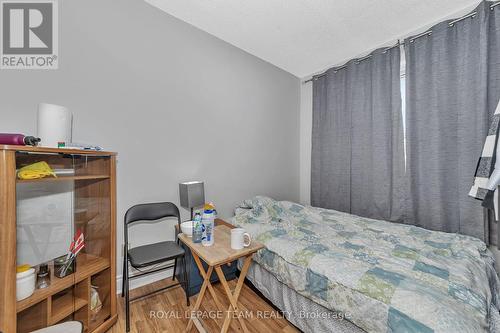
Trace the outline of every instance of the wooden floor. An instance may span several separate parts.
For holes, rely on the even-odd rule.
[[[189,309],[186,305],[185,295],[181,287],[175,287],[166,291],[132,302],[130,311],[131,317],[131,332],[151,333],[164,332],[173,333],[184,332],[188,321]],[[241,315],[246,321],[247,327],[250,332],[282,333],[300,332],[278,312],[246,285],[244,285],[239,299]],[[219,332],[226,313],[218,312],[210,295],[207,291],[201,307],[204,326],[208,332]],[[122,296],[118,295],[118,311],[119,317],[118,322],[107,333],[125,333],[125,309]],[[139,293],[145,293],[167,285],[172,282],[169,278],[167,281],[162,281],[136,289],[131,292],[131,297],[135,297]],[[229,304],[226,298],[221,284],[217,282],[214,286],[219,299],[226,309]],[[243,332],[236,318],[232,320],[229,332]],[[229,281],[230,288],[234,288],[237,280]],[[191,307],[194,305],[197,295],[191,297]],[[189,332],[197,332],[195,327]]]

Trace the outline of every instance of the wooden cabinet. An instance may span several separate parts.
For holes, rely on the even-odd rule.
[[[67,320],[79,320],[84,324],[85,332],[104,332],[116,322],[116,193],[116,153],[49,148],[0,145],[0,333],[28,332]],[[16,302],[16,266],[26,263],[36,268],[40,263],[48,263],[50,271],[50,287],[38,289],[29,297]],[[53,259],[68,251],[70,242],[78,229],[85,235],[85,247],[77,258],[74,272],[62,278],[55,276]],[[44,160],[56,173],[57,177],[49,176],[41,179],[23,180],[17,178],[17,170],[24,166]],[[97,291],[100,302],[99,312],[91,304],[91,296]]]

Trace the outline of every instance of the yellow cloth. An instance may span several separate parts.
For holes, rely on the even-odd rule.
[[[50,167],[44,160],[40,162],[34,163],[23,167],[18,171],[17,175],[19,179],[36,179],[43,178],[49,176],[57,177],[56,175]]]
[[[17,266],[16,271],[18,273],[24,272],[30,269],[31,267],[31,266],[27,264],[22,264],[24,265]]]

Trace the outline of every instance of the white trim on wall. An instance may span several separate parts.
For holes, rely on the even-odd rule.
[[[301,85],[300,98],[300,150],[299,154],[300,158],[300,162],[299,166],[300,170],[300,203],[304,205],[310,205],[311,183],[311,160],[312,138],[312,81]]]

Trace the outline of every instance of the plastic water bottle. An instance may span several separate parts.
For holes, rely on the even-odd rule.
[[[194,216],[193,223],[193,227],[192,238],[194,243],[201,243],[202,241],[203,228],[202,223],[202,219],[201,215],[198,211]]]
[[[202,245],[206,246],[210,246],[214,244],[214,214],[213,209],[205,209],[203,215],[202,220],[203,226],[203,230]]]

